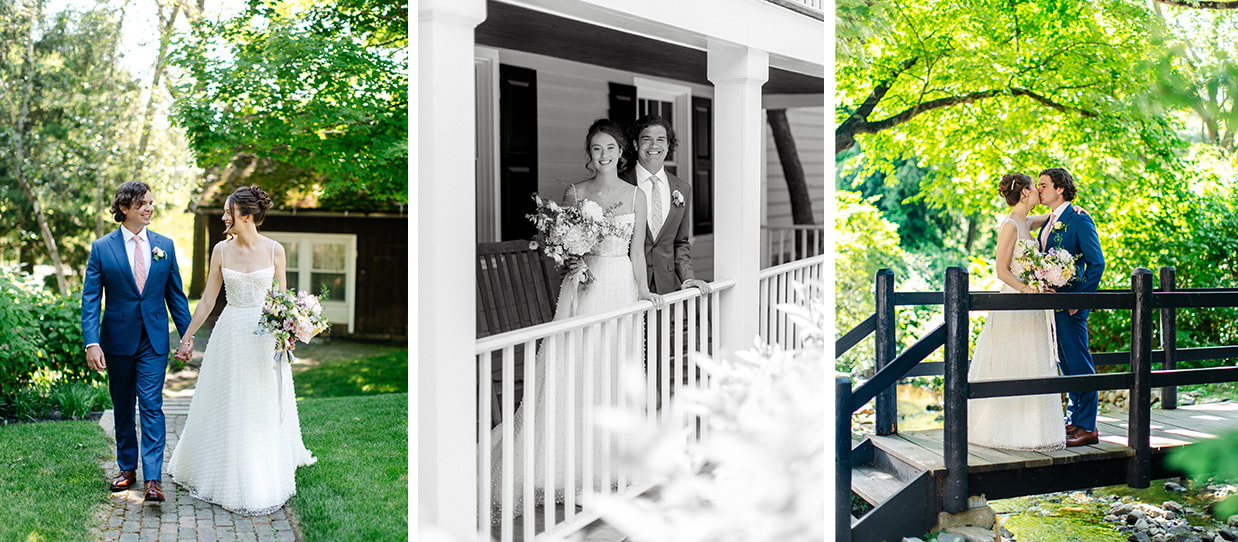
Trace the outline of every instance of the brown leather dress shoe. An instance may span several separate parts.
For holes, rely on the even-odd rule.
[[[1099,431],[1096,430],[1089,432],[1082,429],[1078,429],[1071,436],[1067,438],[1066,443],[1067,447],[1081,446],[1095,444],[1099,442]]]
[[[136,483],[136,470],[122,470],[120,474],[113,479],[110,484],[110,491],[115,492],[125,491],[131,489]]]
[[[148,502],[161,502],[165,501],[165,497],[161,489],[161,482],[159,481],[152,480],[146,482],[146,486],[144,500]]]
[[[1065,427],[1065,432],[1068,438],[1072,435],[1081,428],[1077,425],[1067,424]]]

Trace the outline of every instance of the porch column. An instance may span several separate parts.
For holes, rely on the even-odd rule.
[[[736,287],[721,296],[720,348],[723,355],[750,347],[758,331],[759,294],[758,277],[761,262],[760,235],[762,188],[761,176],[763,139],[761,104],[761,88],[768,77],[768,52],[718,41],[710,41],[708,48],[708,77],[714,86],[714,133],[713,166],[714,174],[715,278],[736,280]]]
[[[417,113],[418,128],[417,175],[414,182],[417,228],[417,264],[415,302],[420,317],[416,321],[416,408],[417,416],[416,451],[417,471],[413,480],[417,493],[418,528],[430,525],[455,540],[477,540],[476,366],[474,360],[475,328],[475,178],[474,28],[486,18],[485,0],[422,0],[417,3]]]

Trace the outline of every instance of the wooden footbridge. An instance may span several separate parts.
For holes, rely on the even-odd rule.
[[[1161,268],[1159,289],[1153,290],[1151,270],[1140,268],[1132,272],[1131,289],[1091,293],[1023,294],[968,291],[968,276],[962,268],[949,268],[944,292],[894,292],[893,273],[885,268],[876,274],[876,313],[836,342],[837,357],[871,334],[875,336],[876,374],[854,390],[848,378],[836,379],[836,540],[864,542],[893,541],[926,533],[936,525],[938,512],[964,512],[968,496],[982,495],[993,499],[1126,483],[1132,487],[1147,487],[1151,480],[1182,474],[1167,468],[1163,459],[1170,450],[1238,429],[1238,404],[1230,403],[1177,407],[1176,385],[1238,381],[1238,367],[1177,370],[1177,361],[1238,358],[1238,346],[1180,349],[1176,348],[1176,313],[1179,309],[1238,306],[1238,289],[1175,289],[1173,268]],[[1098,368],[1120,366],[1128,370],[1092,375],[967,383],[969,311],[1064,309],[1074,308],[1125,310],[1131,311],[1131,346],[1130,351],[1092,354]],[[998,450],[966,443],[967,399],[1126,388],[1131,393],[1127,418],[1098,417],[1101,443],[1048,452]],[[944,429],[898,432],[894,384],[903,377],[945,375]],[[945,304],[945,323],[896,356],[894,349],[894,306]],[[875,398],[875,434],[859,438],[852,435],[851,415]],[[851,495],[858,495],[874,507],[860,516],[852,514]],[[1161,350],[1152,350],[1153,310],[1159,311]],[[1151,410],[1152,387],[1161,387],[1161,408]],[[922,362],[928,355],[944,346],[944,362]]]

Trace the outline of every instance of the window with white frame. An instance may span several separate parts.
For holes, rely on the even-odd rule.
[[[675,131],[679,144],[679,150],[668,154],[664,166],[669,172],[691,183],[691,153],[687,154],[688,159],[681,159],[680,154],[689,152],[692,139],[690,116],[691,91],[689,87],[659,80],[653,80],[635,76],[633,82],[637,90],[637,117],[654,114],[665,118]]]
[[[327,300],[322,303],[326,316],[332,324],[347,324],[349,333],[354,330],[356,258],[356,236],[352,234],[331,234],[288,232],[265,232],[268,236],[282,244],[285,250],[287,287],[318,295],[324,286],[327,291]]]

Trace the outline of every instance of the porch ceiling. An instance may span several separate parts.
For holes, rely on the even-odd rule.
[[[475,40],[479,45],[520,51],[705,85],[712,85],[707,76],[707,55],[705,51],[553,15],[493,0],[487,1],[487,18],[476,28]],[[768,82],[762,88],[763,94],[824,94],[824,80],[820,78],[770,66]]]

